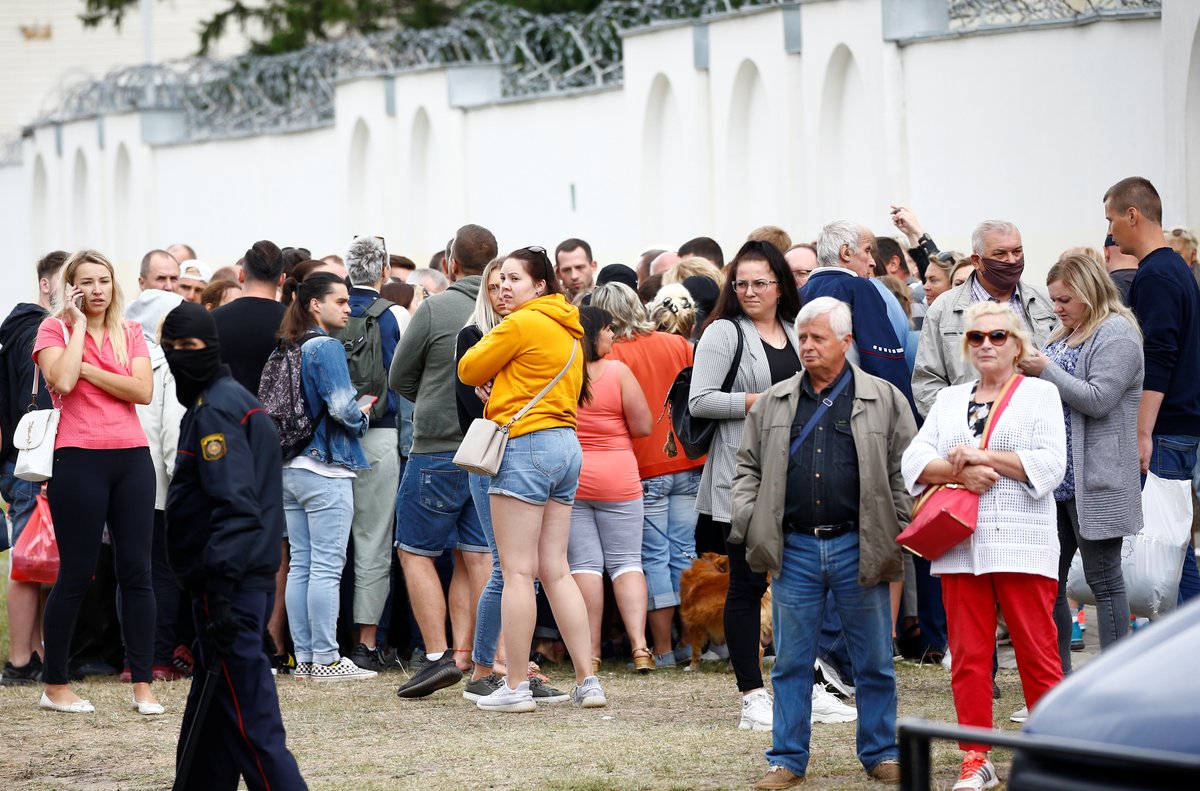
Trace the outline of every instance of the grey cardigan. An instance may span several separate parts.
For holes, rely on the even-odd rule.
[[[696,417],[719,419],[718,428],[704,466],[696,506],[697,511],[711,515],[714,521],[731,522],[731,490],[736,464],[736,454],[741,441],[747,413],[745,402],[747,393],[763,393],[771,386],[769,365],[758,334],[751,319],[742,315],[737,320],[737,330],[730,321],[717,320],[707,328],[696,347],[689,400],[689,411]],[[742,332],[744,340],[743,352],[731,392],[723,392],[721,388],[736,353],[738,329]],[[780,320],[792,348],[799,353],[794,327]]]
[[[1071,408],[1071,444],[1080,534],[1091,541],[1136,534],[1142,527],[1140,467],[1137,438],[1138,414],[1144,370],[1144,357],[1139,333],[1123,316],[1111,316],[1082,345],[1074,376],[1068,374],[1055,364],[1049,363],[1039,377],[1054,384],[1058,389],[1063,403]]]

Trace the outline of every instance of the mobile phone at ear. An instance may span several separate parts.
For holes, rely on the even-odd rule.
[[[83,295],[78,295],[74,300],[75,307],[80,310],[82,310],[83,299]]]
[[[378,401],[378,396],[366,394],[357,399],[356,402],[360,409],[367,408],[373,406],[376,401]]]

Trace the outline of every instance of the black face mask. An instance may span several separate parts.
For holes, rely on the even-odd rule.
[[[164,350],[168,365],[175,379],[176,395],[181,404],[186,408],[192,407],[199,396],[216,375],[221,365],[219,348],[210,347],[202,349],[190,350],[180,349]]]

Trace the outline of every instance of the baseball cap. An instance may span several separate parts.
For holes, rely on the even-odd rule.
[[[212,269],[202,261],[194,259],[184,261],[180,265],[180,279],[196,280],[207,283],[212,279]]]

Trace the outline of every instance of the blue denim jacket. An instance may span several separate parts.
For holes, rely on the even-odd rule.
[[[352,470],[367,469],[369,465],[359,440],[367,431],[369,420],[356,404],[356,390],[351,382],[343,344],[332,338],[313,338],[301,347],[301,369],[305,403],[310,415],[318,423],[313,438],[303,452],[307,456],[323,462],[345,467]],[[324,409],[328,409],[328,419],[324,419]],[[314,326],[313,331],[322,331]]]

